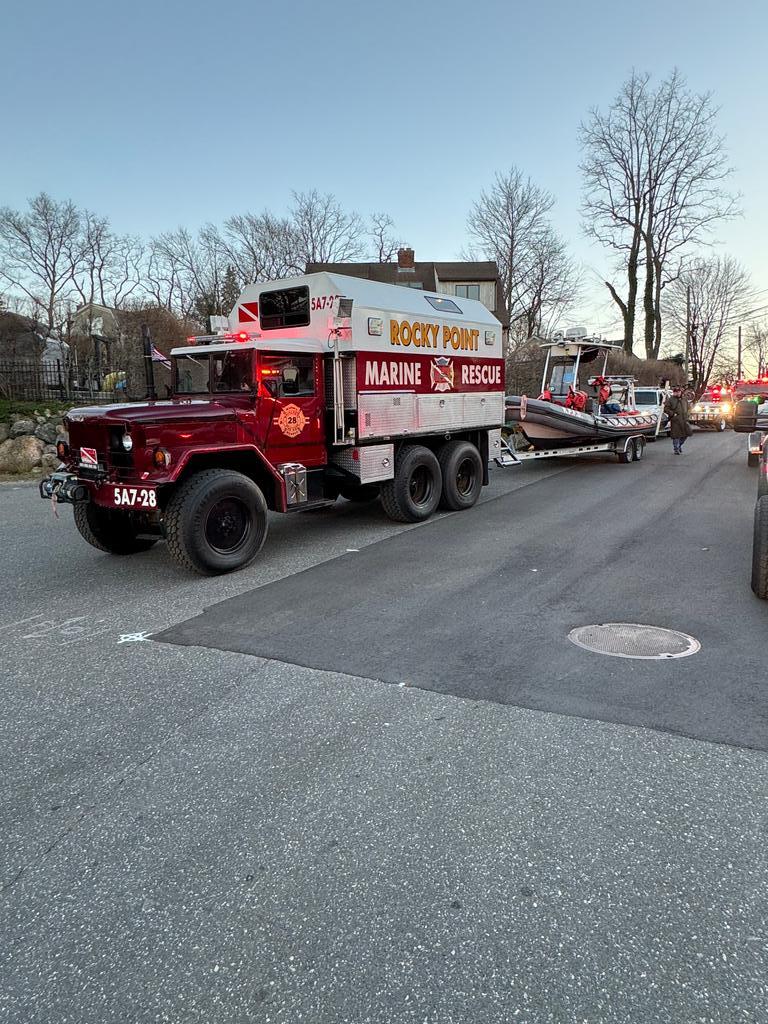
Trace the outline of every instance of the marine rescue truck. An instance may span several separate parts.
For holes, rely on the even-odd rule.
[[[71,410],[65,420],[69,436],[56,444],[63,466],[40,484],[42,497],[72,504],[75,523],[83,538],[96,548],[119,556],[145,550],[164,537],[174,558],[185,567],[208,575],[243,568],[256,557],[267,536],[268,511],[295,512],[332,504],[340,495],[352,501],[380,500],[393,520],[415,523],[428,518],[438,506],[457,511],[472,508],[488,478],[488,462],[500,454],[504,406],[504,372],[501,323],[478,301],[320,272],[284,281],[248,285],[230,316],[228,332],[190,339],[171,353],[173,382],[168,400]]]

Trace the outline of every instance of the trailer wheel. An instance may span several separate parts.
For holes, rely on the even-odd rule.
[[[643,437],[639,437],[635,439],[634,448],[634,461],[640,461],[643,457],[645,449],[646,439]]]
[[[757,467],[760,462],[760,457],[758,453],[748,452],[747,459],[747,463],[748,467],[753,468]]]
[[[635,460],[636,456],[636,451],[634,439],[630,438],[626,444],[626,448],[618,453],[618,461],[622,464],[628,464]]]
[[[358,503],[368,503],[373,501],[379,496],[380,488],[378,484],[350,485],[345,485],[340,488],[340,496],[351,502]]]
[[[157,542],[152,539],[138,539],[136,526],[128,513],[115,511],[97,505],[92,502],[75,503],[73,510],[73,516],[76,527],[82,537],[94,548],[114,555],[123,556],[148,550]]]
[[[768,599],[768,495],[758,498],[755,509],[754,522],[752,573],[751,585],[753,591],[757,597],[764,600]]]
[[[268,527],[266,502],[261,490],[249,477],[231,470],[213,469],[197,473],[180,486],[169,502],[164,519],[169,550],[176,561],[186,569],[208,575],[222,574],[245,567],[253,561],[265,542]]]
[[[727,429],[727,424],[724,419],[720,419],[717,423],[715,429],[719,432],[723,432]]]
[[[475,445],[465,441],[455,440],[446,443],[439,451],[438,458],[442,475],[442,492],[439,507],[454,511],[464,510],[473,507],[479,498],[483,484],[483,469],[481,456]]]
[[[433,452],[422,446],[408,445],[401,448],[396,458],[394,478],[381,484],[381,500],[385,511],[392,520],[403,522],[419,522],[427,519],[437,509],[442,489],[442,478],[440,464]]]

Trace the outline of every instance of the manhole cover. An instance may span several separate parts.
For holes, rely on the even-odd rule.
[[[625,658],[660,660],[685,657],[697,653],[700,649],[700,643],[693,637],[677,631],[650,625],[627,623],[605,623],[574,628],[568,635],[568,639],[578,646],[596,653]]]

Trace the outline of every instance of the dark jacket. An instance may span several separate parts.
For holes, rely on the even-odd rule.
[[[665,403],[664,410],[670,418],[670,433],[672,438],[680,439],[689,436],[691,431],[688,421],[688,403],[684,398],[672,395]]]

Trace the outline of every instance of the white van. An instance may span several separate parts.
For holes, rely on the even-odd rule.
[[[666,400],[667,394],[663,388],[651,386],[636,386],[634,391],[635,399],[635,404],[639,412],[652,412],[658,415],[662,415],[664,404]],[[660,435],[669,436],[668,418],[664,417],[660,431]]]

